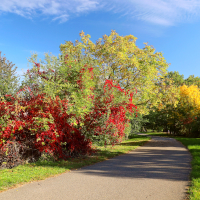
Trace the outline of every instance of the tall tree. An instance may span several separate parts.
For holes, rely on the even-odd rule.
[[[137,89],[138,92],[134,99],[134,103],[138,106],[141,113],[148,112],[147,105],[152,106],[157,104],[162,98],[162,93],[160,93],[160,85],[158,85],[162,78],[166,73],[168,65],[161,52],[155,52],[155,49],[151,46],[145,44],[145,47],[141,49],[137,47],[136,42],[137,38],[132,35],[124,36],[120,36],[113,30],[109,36],[105,35],[96,42],[96,44],[90,40],[90,35],[85,35],[84,32],[80,32],[81,42],[77,41],[74,43],[68,41],[64,44],[60,45],[60,47],[62,54],[69,54],[73,56],[78,60],[84,55],[89,60],[97,60],[97,66],[100,70],[99,83],[102,84],[104,83],[105,79],[112,79],[119,83],[121,87],[133,91]]]
[[[67,56],[74,59],[79,66],[83,63],[87,63],[93,67],[98,72],[97,81],[98,86],[102,87],[106,79],[112,79],[124,89],[128,90],[135,93],[137,89],[137,95],[134,95],[133,103],[137,106],[141,114],[148,112],[150,108],[161,103],[166,91],[169,93],[171,89],[166,89],[165,80],[163,78],[167,72],[168,65],[161,52],[155,52],[155,49],[151,46],[145,44],[145,47],[141,49],[136,46],[136,40],[137,38],[132,35],[124,36],[120,36],[113,30],[109,36],[105,35],[96,42],[96,44],[91,41],[89,35],[85,35],[84,32],[80,32],[81,41],[75,41],[75,43],[68,41],[60,46],[61,55],[57,57],[49,56],[48,60],[44,65],[40,61],[41,70],[42,68],[51,76],[56,75],[47,69],[52,68],[57,74],[65,63],[65,57]],[[63,84],[56,74],[58,82],[51,78],[51,84],[43,80],[35,78],[34,79],[35,73],[30,76],[32,77],[29,81],[30,73],[27,77],[26,81],[31,82],[30,84],[38,84],[42,87],[36,87],[42,89],[47,87],[44,85],[51,85],[50,90],[59,94],[65,92],[63,87],[59,92],[59,85]],[[30,60],[33,64],[37,61],[37,56],[34,54]],[[63,71],[60,75],[61,76],[65,75]],[[35,68],[36,72],[37,68]]]
[[[16,91],[18,87],[18,81],[19,83],[18,76],[16,76],[16,71],[17,67],[13,68],[15,64],[13,64],[3,56],[1,56],[1,51],[0,54],[0,95],[1,97],[6,95],[7,94],[14,94]]]

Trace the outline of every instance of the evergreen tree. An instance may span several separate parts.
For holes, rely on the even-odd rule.
[[[1,56],[1,51],[0,54],[0,96],[2,97],[6,95],[7,94],[14,94],[16,92],[18,85],[18,77],[14,74],[16,74],[16,71],[17,67],[13,68],[15,64],[11,64],[13,63],[8,60],[7,61],[6,57]]]

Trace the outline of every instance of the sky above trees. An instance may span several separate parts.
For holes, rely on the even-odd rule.
[[[45,52],[51,52],[55,55],[59,55],[59,45],[65,43],[65,41],[70,41],[74,42],[76,39],[80,39],[79,34],[82,30],[87,34],[91,35],[91,40],[94,42],[100,38],[105,34],[109,35],[114,29],[120,36],[133,35],[138,38],[136,43],[139,48],[144,48],[144,42],[148,42],[149,45],[153,45],[157,52],[162,52],[167,62],[171,64],[168,69],[170,71],[177,71],[186,78],[190,75],[200,76],[199,59],[199,48],[200,42],[199,38],[200,28],[200,0],[150,0],[126,0],[126,1],[112,0],[108,1],[104,0],[37,0],[32,1],[28,0],[1,0],[0,9],[0,49],[9,61],[11,61],[18,67],[17,72],[21,75],[29,68],[27,58],[31,58],[31,52],[36,53],[43,59]]]

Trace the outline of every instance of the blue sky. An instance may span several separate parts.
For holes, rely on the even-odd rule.
[[[190,75],[200,76],[200,0],[105,0],[8,0],[0,0],[0,50],[4,56],[18,67],[17,72],[21,76],[28,68],[28,63],[27,58],[31,58],[31,52],[37,52],[40,58],[44,58],[44,53],[47,52],[57,55],[59,54],[59,45],[65,43],[65,41],[74,41],[79,38],[79,34],[82,30],[87,34],[91,35],[91,40],[94,42],[100,38],[105,34],[109,35],[113,29],[120,35],[123,36],[132,34],[138,38],[136,43],[138,47],[143,48],[144,42],[148,42],[149,45],[153,45],[156,51],[162,52],[167,62],[171,64],[168,69],[170,71],[177,71],[186,78]]]

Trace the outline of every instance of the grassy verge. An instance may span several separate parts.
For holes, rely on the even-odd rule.
[[[179,141],[185,146],[187,147],[190,152],[192,156],[192,161],[191,166],[192,164],[192,170],[190,175],[191,181],[191,185],[189,189],[190,199],[193,200],[200,200],[200,138],[189,138],[177,136],[172,136],[165,133],[157,132],[147,132],[148,135],[171,137],[172,137]]]
[[[113,147],[112,146],[102,147],[97,147],[97,151],[96,155],[79,158],[73,159],[66,161],[56,161],[56,162],[44,160],[18,166],[12,169],[0,169],[0,192],[4,191],[11,188],[17,187],[25,183],[34,181],[41,180],[64,173],[70,170],[79,168],[99,162],[128,152],[135,149],[143,144],[151,138],[139,136],[136,135],[131,139],[125,141]]]

